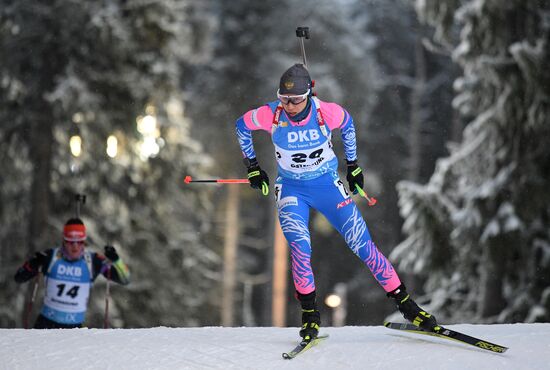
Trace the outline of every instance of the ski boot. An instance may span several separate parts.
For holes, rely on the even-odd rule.
[[[403,317],[416,326],[426,331],[432,332],[436,332],[440,329],[434,316],[421,309],[410,297],[406,290],[405,286],[402,283],[398,288],[391,292],[387,293],[387,296],[395,299],[398,310],[402,313]]]
[[[314,291],[306,295],[301,294],[297,292],[297,297],[301,304],[302,308],[302,326],[299,334],[302,338],[302,343],[309,342],[317,337],[319,333],[320,325],[320,312],[317,310],[315,300],[315,291]]]
[[[320,325],[320,315],[319,311],[314,309],[310,310],[306,310],[302,309],[302,327],[299,334],[302,338],[302,342],[309,342],[317,337],[319,333]]]

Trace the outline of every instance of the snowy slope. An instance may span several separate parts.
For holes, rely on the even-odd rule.
[[[497,354],[453,342],[430,337],[402,333],[382,327],[360,327],[322,328],[331,337],[325,342],[292,360],[283,360],[280,353],[290,350],[295,344],[298,329],[294,328],[228,328],[210,327],[200,328],[100,329],[44,330],[0,329],[0,370],[33,369],[301,369],[462,369],[514,369],[550,369],[550,324],[510,324],[506,325],[453,325],[449,327],[511,348],[506,354]]]

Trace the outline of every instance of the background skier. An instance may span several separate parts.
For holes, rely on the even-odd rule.
[[[45,278],[45,293],[43,305],[34,325],[35,329],[72,328],[82,327],[85,317],[91,286],[99,274],[124,286],[129,283],[129,270],[118,254],[113,246],[104,246],[104,255],[85,250],[86,242],[86,227],[79,218],[71,218],[65,224],[63,230],[63,242],[61,247],[53,248],[38,252],[18,269],[14,278],[17,283],[22,283],[31,279],[41,272]]]

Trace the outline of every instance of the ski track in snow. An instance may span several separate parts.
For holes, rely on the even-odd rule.
[[[321,332],[330,334],[330,338],[292,360],[283,360],[282,353],[292,349],[298,342],[298,328],[233,328],[211,327],[195,328],[101,329],[45,330],[0,329],[0,370],[37,369],[252,369],[316,369],[404,369],[411,370],[448,369],[517,370],[550,369],[550,324],[526,324],[474,325],[460,324],[447,327],[511,348],[504,354],[493,353],[452,341],[431,337],[399,332],[380,326],[331,328],[322,328]]]

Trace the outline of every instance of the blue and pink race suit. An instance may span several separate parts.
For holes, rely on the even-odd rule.
[[[338,160],[332,148],[331,139],[332,130],[340,128],[342,136],[346,159],[350,161],[357,159],[355,130],[352,117],[338,104],[322,101],[312,96],[310,113],[301,121],[295,122],[290,119],[278,101],[271,102],[265,105],[247,112],[236,121],[237,136],[244,156],[248,158],[256,158],[252,138],[252,131],[261,130],[270,132],[275,149],[278,171],[275,188],[280,225],[290,247],[293,279],[296,291],[305,295],[315,290],[314,276],[311,265],[311,245],[309,229],[309,209],[313,208],[322,213],[343,237],[351,250],[365,263],[381,286],[388,292],[393,291],[402,283],[392,265],[373,243],[366,224],[358,209],[338,175]]]

